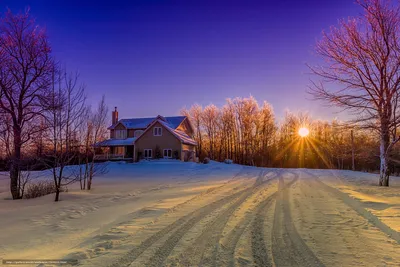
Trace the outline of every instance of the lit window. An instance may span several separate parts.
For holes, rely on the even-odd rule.
[[[154,127],[153,130],[153,135],[156,136],[162,136],[162,128],[160,127]]]

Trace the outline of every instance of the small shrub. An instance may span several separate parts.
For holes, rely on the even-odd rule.
[[[204,158],[203,163],[203,164],[207,164],[210,163],[210,160],[208,157]]]
[[[156,144],[155,153],[155,158],[157,159],[161,159],[162,157],[161,150],[159,146],[157,145]]]
[[[232,164],[233,162],[233,160],[229,159],[225,159],[224,162],[226,164]]]
[[[38,182],[29,184],[26,189],[24,196],[27,199],[35,198],[43,196],[57,192],[54,183],[51,181],[40,181]],[[60,192],[64,192],[66,190],[63,188],[61,188]]]

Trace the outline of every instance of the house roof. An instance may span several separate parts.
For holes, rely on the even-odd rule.
[[[145,132],[149,130],[151,126],[158,122],[161,124],[179,140],[185,144],[193,145],[197,145],[197,142],[192,139],[188,134],[183,131],[177,130],[178,126],[188,117],[184,116],[178,116],[168,117],[158,116],[154,118],[145,118],[123,119],[119,120],[117,123],[109,127],[108,129],[114,129],[118,124],[122,124],[128,129],[145,129],[143,133],[139,137],[135,137],[123,139],[114,139],[112,138],[98,143],[94,146],[100,147],[121,146],[133,145]]]
[[[108,139],[101,142],[96,143],[95,146],[98,147],[103,147],[118,146],[122,146],[133,145],[133,144],[137,138],[138,137],[131,137],[133,138],[119,139]]]
[[[161,124],[174,135],[184,144],[197,145],[197,142],[194,140],[188,135],[184,132],[179,130],[177,130],[169,126],[169,124],[163,121],[159,120],[160,124]]]
[[[167,117],[157,116],[159,117],[143,118],[137,118],[123,119],[119,120],[116,124],[110,126],[108,129],[113,129],[119,124],[121,124],[125,126],[125,128],[130,129],[143,129],[148,127],[151,123],[157,119],[159,119],[165,121],[171,128],[175,129],[185,120],[186,116],[175,116]]]
[[[150,130],[153,125],[158,122],[159,123],[166,129],[170,132],[179,140],[184,144],[197,145],[197,142],[192,139],[192,138],[182,131],[178,130],[177,130],[169,123],[158,117],[158,118],[155,119],[147,128],[135,141],[135,142],[139,140],[146,132]],[[177,128],[179,125],[176,127]]]

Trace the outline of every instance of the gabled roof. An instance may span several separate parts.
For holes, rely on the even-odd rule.
[[[176,116],[168,117],[156,116],[158,117],[146,118],[139,118],[123,119],[119,120],[116,124],[110,126],[108,129],[113,129],[120,123],[126,127],[124,128],[131,129],[143,129],[148,127],[151,123],[157,119],[160,120],[165,121],[171,128],[176,129],[186,118],[186,116]]]
[[[184,144],[197,145],[197,142],[195,141],[188,135],[184,132],[176,129],[180,124],[175,127],[175,128],[169,123],[165,121],[160,118],[158,118],[152,122],[148,127],[135,141],[135,143],[148,131],[149,131],[154,124],[158,122],[159,123],[164,126],[164,128],[168,130],[170,132],[179,140]],[[183,116],[184,119],[187,117]]]
[[[184,132],[179,130],[174,129],[171,127],[166,123],[162,121],[160,121],[161,124],[174,135],[184,144],[197,145],[197,142],[194,140],[188,135]]]

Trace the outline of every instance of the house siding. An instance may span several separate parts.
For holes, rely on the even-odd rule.
[[[178,157],[181,158],[181,142],[170,132],[162,125],[158,121],[139,138],[135,143],[135,160],[138,160],[138,155],[140,152],[143,157],[144,153],[144,149],[152,149],[152,157],[155,158],[156,156],[156,147],[158,146],[160,150],[161,156],[162,158],[164,149],[172,149],[172,156],[174,157],[175,151],[178,151]],[[162,127],[162,136],[153,136],[153,127]]]
[[[178,130],[185,132],[190,136],[192,137],[193,135],[192,131],[187,119],[185,120],[181,123],[177,129]]]
[[[182,149],[181,160],[184,161],[194,161],[196,157],[196,147],[194,145],[182,144]]]
[[[124,125],[120,123],[121,124],[116,125],[115,130],[122,130],[126,129]]]
[[[182,144],[182,150],[195,151],[195,146],[194,145]]]

